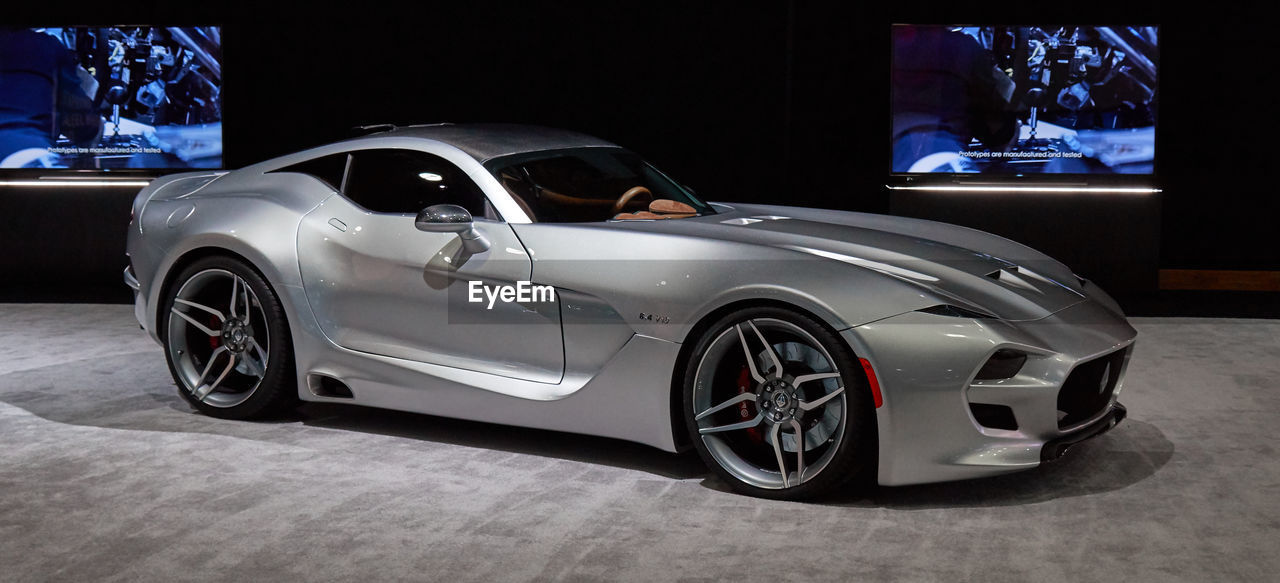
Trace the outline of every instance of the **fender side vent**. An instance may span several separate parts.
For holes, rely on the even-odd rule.
[[[338,379],[326,375],[316,374],[310,374],[307,379],[309,390],[315,395],[320,397],[337,398],[344,398],[348,399],[353,398],[353,393],[347,385]]]

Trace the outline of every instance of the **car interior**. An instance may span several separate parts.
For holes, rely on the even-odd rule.
[[[679,188],[636,157],[628,153],[592,152],[587,153],[557,154],[542,158],[515,162],[497,169],[494,174],[519,206],[536,222],[594,222],[616,220],[655,220],[685,218],[699,214],[697,207],[676,198],[688,198]]]

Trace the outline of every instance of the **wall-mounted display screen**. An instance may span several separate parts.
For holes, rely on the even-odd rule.
[[[1150,26],[1076,26],[1070,25],[996,26],[893,25],[892,31],[891,100],[893,173],[983,173],[999,175],[1054,174],[1150,174],[1154,173],[1157,114],[1158,28]]]
[[[217,27],[79,26],[54,28],[0,28],[0,168],[64,168],[81,170],[215,168],[222,166],[222,71],[221,30]]]

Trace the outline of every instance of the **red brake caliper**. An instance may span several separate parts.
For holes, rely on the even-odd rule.
[[[750,390],[751,379],[749,370],[747,366],[743,364],[737,383],[739,394],[745,393]],[[746,430],[749,437],[754,443],[763,443],[763,436],[758,427],[753,427]],[[751,417],[751,412],[749,408],[749,402],[743,402],[738,405],[740,416],[744,421]]]
[[[214,315],[209,315],[209,325],[212,330],[220,330],[222,326]],[[209,342],[212,349],[217,349],[221,344],[221,340],[219,336],[209,336]]]

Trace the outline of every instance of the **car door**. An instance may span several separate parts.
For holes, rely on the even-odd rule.
[[[472,280],[493,291],[530,279],[531,260],[510,226],[500,220],[480,189],[460,168],[444,158],[424,151],[384,148],[350,151],[341,191],[303,217],[298,236],[300,270],[308,301],[325,335],[338,345],[356,351],[554,384],[562,379],[564,363],[559,306],[555,297],[523,302],[490,301],[484,291],[476,303]],[[458,233],[422,232],[415,227],[415,216],[424,207],[444,203],[462,206],[474,215],[474,229],[488,241],[487,249],[467,249]]]

